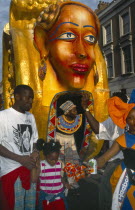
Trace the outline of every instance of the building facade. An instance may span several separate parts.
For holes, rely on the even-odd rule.
[[[2,98],[3,89],[2,82],[0,82],[0,110],[4,109],[3,108],[3,96]]]
[[[108,77],[111,94],[118,91],[122,91],[128,95],[130,95],[132,89],[135,89],[135,0],[114,0],[109,4],[102,1],[99,2],[98,8],[96,12],[100,20],[101,28],[99,43],[105,58],[107,66]]]

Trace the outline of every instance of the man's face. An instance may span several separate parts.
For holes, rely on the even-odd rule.
[[[130,133],[135,134],[135,109],[132,109],[129,113],[126,119],[126,121],[129,126],[129,132],[132,132]]]
[[[17,98],[16,102],[20,110],[20,111],[24,113],[25,111],[29,111],[32,107],[33,100],[34,98],[34,94],[32,90],[24,90],[19,94],[17,94]]]

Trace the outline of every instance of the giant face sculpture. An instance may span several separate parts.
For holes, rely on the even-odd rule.
[[[4,38],[3,61],[3,73],[4,103],[6,108],[12,105],[12,95],[13,89],[16,85],[23,84],[29,85],[33,88],[35,97],[32,110],[36,118],[38,128],[40,137],[46,138],[49,110],[52,99],[56,96],[56,101],[58,98],[57,94],[72,90],[84,90],[92,93],[94,100],[94,114],[99,121],[103,121],[107,117],[107,113],[105,103],[108,96],[108,87],[105,62],[97,42],[99,31],[99,23],[98,19],[92,10],[88,7],[78,2],[70,1],[66,1],[62,3],[65,0],[43,0],[39,2],[39,0],[30,1],[12,0],[11,2],[10,15],[10,20],[9,31],[7,27]],[[47,70],[46,75],[43,81],[38,77],[38,71],[42,58],[47,65]],[[94,81],[96,68],[99,76],[99,80]],[[100,150],[102,144],[99,140],[97,152]],[[33,44],[33,30],[34,32],[34,36],[35,44]],[[10,47],[7,43],[11,43]]]
[[[58,80],[62,86],[69,90],[76,89],[82,89],[86,82],[88,76],[92,67],[95,62],[95,54],[94,50],[99,30],[99,26],[96,18],[93,12],[90,12],[87,7],[85,7],[80,4],[76,3],[70,4],[63,4],[58,15],[57,19],[53,25],[50,29],[43,32],[40,39],[36,33],[39,28],[35,28],[35,41],[42,57],[48,57],[51,64],[53,68],[56,73]],[[45,53],[45,47],[48,50]],[[45,41],[42,40],[45,38]]]
[[[94,47],[96,42],[97,30],[95,19],[91,13],[87,9],[80,6],[74,5],[67,5],[62,8],[59,18],[56,23],[48,33],[48,44],[47,42],[49,53],[49,59],[57,75],[59,81],[65,86],[71,89],[76,88],[78,89],[83,88],[90,70],[94,63],[95,59]]]

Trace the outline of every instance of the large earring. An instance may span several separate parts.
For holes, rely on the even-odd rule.
[[[47,66],[45,57],[44,56],[41,60],[40,65],[38,70],[38,74],[39,78],[43,81],[45,78],[46,73],[47,69]]]
[[[99,75],[97,69],[96,62],[93,67],[94,71],[94,85],[96,86],[99,80]]]

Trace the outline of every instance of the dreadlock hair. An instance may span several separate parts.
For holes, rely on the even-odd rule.
[[[119,97],[123,102],[127,103],[128,99],[126,95],[127,94],[125,94],[122,92],[114,92],[112,95],[112,97],[115,96]]]
[[[14,96],[17,94],[21,94],[24,90],[28,90],[33,92],[33,90],[30,86],[21,84],[21,85],[16,86],[14,90]]]
[[[59,153],[60,153],[60,150],[62,146],[61,146],[59,141],[50,140],[49,142],[45,142],[44,139],[38,139],[36,144],[36,148],[40,151],[43,151],[43,153],[45,156],[54,152]]]

